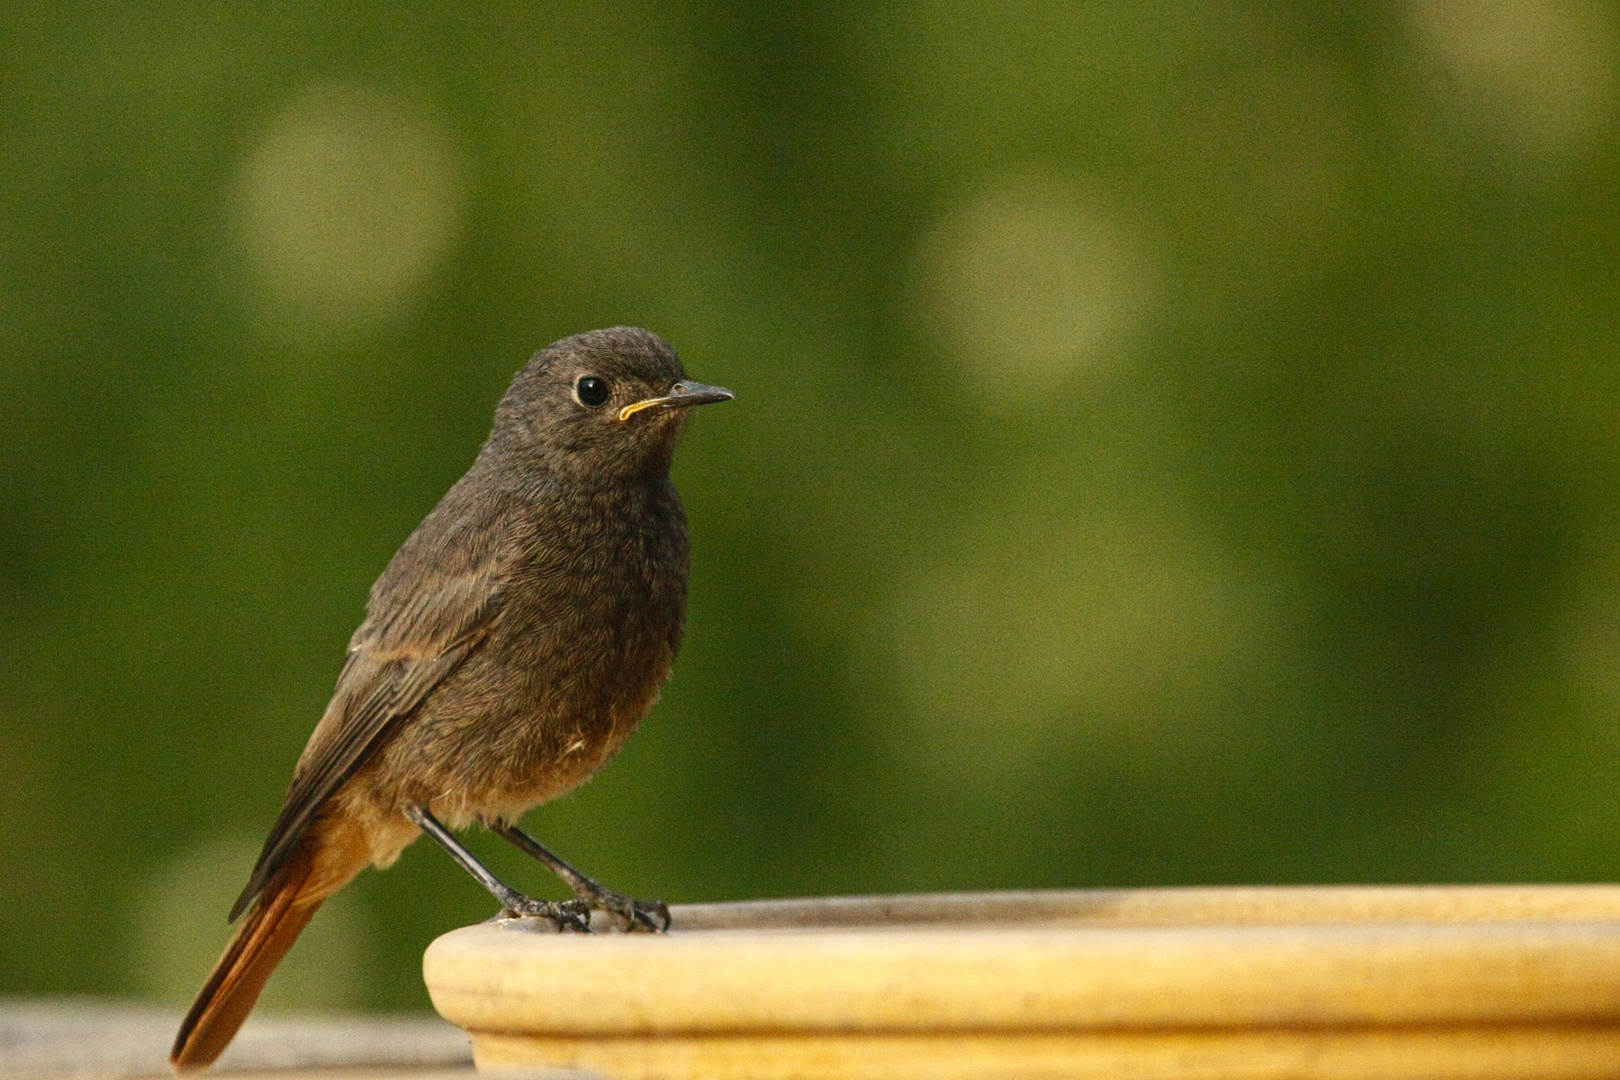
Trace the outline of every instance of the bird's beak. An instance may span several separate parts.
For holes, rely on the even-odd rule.
[[[618,421],[625,421],[638,412],[648,409],[670,410],[731,400],[736,396],[726,388],[687,381],[676,382],[668,395],[641,400],[625,406],[618,412]]]

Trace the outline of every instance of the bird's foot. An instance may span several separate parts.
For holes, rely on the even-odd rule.
[[[592,882],[576,889],[579,901],[590,909],[603,911],[611,917],[620,932],[640,932],[663,933],[670,928],[671,919],[667,905],[661,901],[640,900],[627,897]]]
[[[494,921],[502,924],[541,919],[549,921],[558,932],[571,931],[581,933],[590,933],[590,909],[586,902],[579,899],[559,902],[539,900],[520,895],[515,895],[505,899],[502,909]]]

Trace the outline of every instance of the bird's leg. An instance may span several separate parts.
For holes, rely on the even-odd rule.
[[[621,931],[665,932],[670,927],[670,916],[667,905],[662,902],[631,899],[606,888],[577,870],[511,823],[496,821],[490,828],[559,876],[588,908],[607,912],[612,916]]]
[[[572,930],[589,933],[589,905],[579,900],[559,903],[534,899],[516,891],[499,879],[470,852],[424,807],[409,805],[403,808],[404,816],[434,840],[501,903],[501,918],[540,917],[550,920],[561,930]]]

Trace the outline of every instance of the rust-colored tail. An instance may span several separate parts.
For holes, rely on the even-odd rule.
[[[177,1074],[204,1069],[214,1062],[226,1048],[253,1007],[268,978],[325,897],[305,895],[314,861],[308,844],[286,864],[248,912],[193,1003],[178,1032],[169,1059]]]

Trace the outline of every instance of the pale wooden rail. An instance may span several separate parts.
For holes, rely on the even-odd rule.
[[[555,935],[483,925],[452,932],[432,944],[424,960],[428,988],[441,1015],[468,1030],[481,1070],[551,1063],[585,1067],[615,1078],[958,1077],[1620,1077],[1620,886],[1465,886],[1187,889],[875,897],[676,907],[670,935]]]

